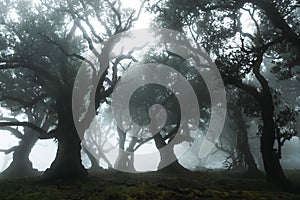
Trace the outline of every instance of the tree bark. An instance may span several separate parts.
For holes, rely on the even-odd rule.
[[[81,155],[81,141],[78,135],[74,126],[68,126],[64,125],[60,130],[59,136],[57,138],[58,143],[58,147],[55,159],[49,168],[45,171],[44,176],[45,180],[66,179],[75,179],[79,178],[79,179],[87,177],[87,171],[82,164]]]
[[[256,163],[252,154],[250,150],[250,148],[248,142],[243,139],[240,145],[238,147],[239,151],[241,151],[243,153],[245,162],[246,162],[247,166],[247,174],[250,176],[256,176],[260,174],[261,174],[257,167]],[[243,136],[241,137],[246,137],[244,136]],[[247,136],[246,133],[245,135]]]
[[[265,170],[267,178],[268,181],[271,182],[282,185],[285,185],[287,181],[280,163],[279,157],[276,152],[274,148],[275,136],[275,125],[273,120],[273,116],[274,110],[273,103],[270,102],[272,97],[268,95],[262,103],[262,114],[263,128],[261,136],[261,151]],[[266,99],[270,99],[269,101]]]
[[[45,180],[66,179],[81,179],[87,177],[87,171],[82,164],[81,155],[81,140],[78,134],[73,120],[72,111],[72,101],[68,92],[64,93],[66,94],[62,93],[62,97],[58,98],[57,105],[58,116],[59,124],[57,130],[56,138],[58,143],[58,147],[55,159],[49,168],[45,171],[44,176]]]
[[[279,157],[276,152],[274,148],[275,138],[275,124],[273,119],[274,113],[274,108],[273,99],[268,82],[260,73],[260,66],[263,60],[263,52],[257,58],[253,65],[253,72],[256,78],[261,85],[262,91],[258,92],[253,86],[246,85],[240,81],[232,79],[227,80],[229,83],[234,85],[248,93],[252,95],[257,100],[260,105],[261,109],[261,114],[263,125],[263,130],[262,128],[260,147],[261,145],[261,152],[263,160],[265,172],[267,177],[267,181],[279,185],[286,185],[287,181],[280,163]]]
[[[273,119],[274,115],[274,110],[273,97],[269,87],[268,82],[260,73],[260,66],[263,60],[263,54],[258,56],[258,57],[253,66],[253,72],[255,76],[259,82],[262,88],[261,96],[260,100],[262,120],[263,124],[263,127],[261,135],[261,151],[265,170],[268,182],[271,182],[280,185],[286,185],[287,181],[280,163],[280,159],[274,147],[275,137],[276,134],[275,129],[275,124]]]

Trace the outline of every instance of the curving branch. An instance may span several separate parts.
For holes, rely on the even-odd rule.
[[[260,29],[259,24],[255,18],[255,16],[254,18],[255,12],[257,10],[253,9],[252,12],[250,9],[242,8],[240,9],[247,11],[248,13],[255,25],[257,33],[257,36],[260,40],[261,38],[261,33]]]
[[[54,40],[52,39],[48,36],[44,34],[40,33],[37,33],[44,38],[47,43],[52,44],[58,47],[61,51],[61,52],[67,56],[76,58],[82,61],[87,62],[94,70],[94,66],[92,62],[80,55],[75,53],[70,53],[65,50],[64,47]]]
[[[112,64],[112,71],[113,69],[111,84],[110,86],[107,90],[99,92],[101,91],[98,90],[98,93],[95,95],[98,96],[99,94],[99,100],[98,98],[97,103],[103,100],[109,96],[113,91],[119,79],[118,80],[117,73],[117,67],[120,63],[121,61],[126,59],[130,59],[134,62],[137,62],[137,60],[131,55],[133,51],[132,51],[125,55],[121,55],[118,57],[116,59]],[[104,78],[102,82],[102,80],[99,81],[101,86],[102,84],[103,86],[103,81],[106,79]]]
[[[24,68],[30,70],[34,73],[37,74],[37,77],[41,77],[40,76],[49,80],[49,81],[53,81],[53,83],[58,83],[60,82],[59,79],[49,72],[41,67],[36,65],[31,61],[29,56],[26,56],[25,55],[13,60],[5,60],[1,59],[0,62],[0,70],[13,69],[20,68]]]
[[[91,38],[89,36],[87,32],[80,22],[79,20],[75,20],[76,25],[77,25],[83,34],[84,39],[88,42],[89,49],[91,50],[96,57],[100,60],[100,54],[96,49],[93,44],[93,42]]]
[[[6,154],[6,155],[10,153],[15,151],[19,146],[14,146],[8,149],[0,149],[0,152],[2,152]]]
[[[0,127],[0,130],[7,131],[8,131],[13,134],[13,135],[19,139],[23,139],[24,137],[24,135],[18,130],[14,128],[10,127]]]
[[[291,42],[300,47],[300,37],[288,24],[281,15],[278,10],[274,4],[271,0],[242,0],[242,1],[251,3],[257,6],[262,9],[265,13],[265,14],[275,27],[281,30],[286,39]]]
[[[13,126],[19,126],[28,127],[39,133],[39,139],[47,139],[56,137],[57,133],[58,133],[57,129],[54,130],[49,132],[49,133],[38,126],[35,125],[35,124],[28,122],[11,121],[7,121],[9,122],[0,122],[0,127]]]
[[[115,7],[115,3],[117,2],[112,3],[108,0],[105,0],[108,4],[116,16],[117,18],[118,24],[115,24],[116,27],[115,34],[119,32],[120,32],[120,31],[122,24],[122,18],[120,12],[119,13],[118,8]]]
[[[28,127],[42,134],[47,134],[47,132],[42,129],[41,128],[37,126],[32,123],[28,122],[27,122],[11,121],[7,122],[0,122],[0,127],[11,126],[23,126]]]

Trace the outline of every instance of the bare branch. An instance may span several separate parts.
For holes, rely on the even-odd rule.
[[[13,135],[19,139],[23,139],[24,137],[24,135],[18,130],[14,128],[8,127],[0,127],[0,130],[7,131],[8,131],[13,134]]]
[[[138,62],[137,61],[131,54],[133,52],[129,52],[127,55],[122,55],[117,58],[116,59],[114,63],[113,61],[113,67],[112,65],[113,71],[111,85],[111,87],[110,87],[106,90],[100,93],[100,99],[102,100],[109,96],[112,93],[115,86],[118,80],[117,73],[117,66],[122,60],[126,59],[130,59],[134,61],[134,62]]]
[[[79,20],[75,20],[76,25],[77,25],[83,34],[84,39],[88,42],[89,48],[98,59],[100,60],[100,55],[99,53],[94,46],[93,43],[92,39],[91,39],[82,25]]]
[[[93,36],[97,38],[98,42],[102,43],[104,41],[96,32],[93,26],[90,22],[87,14],[86,13],[85,17],[78,16],[80,19],[86,23],[91,31],[91,32],[93,35]],[[86,5],[84,1],[82,0],[80,0],[80,2],[82,5],[85,11],[85,13],[87,12]]]
[[[31,128],[36,131],[42,134],[46,134],[48,133],[39,127],[29,122],[21,122],[17,121],[15,122],[9,121],[11,122],[0,122],[0,127],[9,126],[25,126]]]
[[[82,56],[75,53],[69,53],[57,42],[49,37],[50,36],[48,36],[44,34],[40,33],[38,34],[45,38],[46,42],[50,43],[58,47],[61,51],[61,52],[67,56],[72,57],[74,57],[78,59],[86,62],[94,69],[94,66],[92,62]]]
[[[115,33],[116,32],[115,34],[119,32],[121,28],[122,22],[121,15],[117,9],[116,7],[115,9],[115,5],[108,0],[105,0],[111,8],[115,15],[117,16],[118,24],[116,24],[116,29]]]
[[[254,16],[255,12],[255,11],[254,7],[252,11],[250,9],[242,8],[240,9],[247,11],[249,15],[254,23],[256,27],[257,32],[257,36],[261,41],[261,34],[259,25],[257,21]]]
[[[6,154],[6,155],[14,151],[18,148],[18,146],[14,146],[9,149],[0,149],[0,152],[2,152]]]

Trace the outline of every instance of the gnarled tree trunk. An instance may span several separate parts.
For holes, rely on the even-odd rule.
[[[173,146],[171,145],[167,145],[167,144],[164,139],[160,133],[158,133],[153,136],[155,143],[156,147],[158,150],[165,147],[167,149],[164,151],[160,151],[160,162],[158,166],[159,171],[167,173],[179,173],[189,171],[186,169],[181,165],[179,163],[174,153]],[[173,160],[175,161],[168,165],[169,160]]]
[[[23,134],[16,129],[10,128],[8,129],[21,140],[18,146],[16,146],[9,150],[7,150],[6,154],[12,152],[13,152],[13,160],[8,168],[1,173],[1,176],[7,178],[22,178],[32,176],[37,174],[38,170],[33,168],[32,163],[29,159],[30,152],[38,140],[39,138],[39,133],[29,127],[24,127]],[[36,114],[32,113],[31,109],[27,109],[26,112],[28,118],[28,122],[34,124],[38,127],[40,127],[45,130],[49,129],[49,124],[45,123],[46,115],[45,113],[43,117],[43,115],[36,110]]]
[[[81,140],[77,132],[73,119],[71,101],[67,92],[66,96],[62,96],[57,103],[57,107],[59,124],[57,128],[55,136],[58,143],[58,147],[55,159],[49,168],[45,171],[44,176],[46,179],[50,180],[62,178],[63,179],[78,179],[85,178],[87,175],[87,171],[82,164],[81,155]]]
[[[132,139],[129,145],[126,149],[126,151],[125,152],[125,147],[126,133],[122,131],[119,127],[117,127],[119,138],[119,153],[114,166],[115,166],[116,169],[121,169],[121,170],[134,172],[136,171],[134,165],[134,156],[130,153],[134,152],[134,148],[136,144],[137,140],[137,138],[136,137],[132,137]]]
[[[2,172],[0,176],[7,178],[22,178],[31,176],[36,175],[38,171],[32,167],[32,163],[29,159],[29,155],[33,147],[37,141],[38,139],[38,134],[33,131],[29,128],[25,127],[24,130],[24,134],[21,141],[20,141],[19,145],[14,148],[13,156],[13,160],[7,169]]]
[[[255,87],[250,86],[245,84],[240,81],[232,79],[228,79],[228,82],[247,92],[253,96],[258,102],[261,108],[261,114],[263,125],[261,136],[261,142],[260,142],[262,158],[263,160],[265,172],[267,177],[267,181],[279,185],[286,185],[287,181],[286,176],[285,178],[284,172],[280,163],[280,159],[277,153],[274,148],[275,138],[275,125],[273,117],[274,117],[274,106],[272,94],[269,87],[268,82],[260,73],[260,66],[263,60],[263,51],[257,56],[257,60],[253,64],[253,72],[256,78],[260,84],[262,91],[258,92]]]
[[[285,185],[287,181],[280,163],[279,157],[274,148],[275,136],[275,125],[273,119],[273,115],[274,111],[273,102],[271,105],[269,100],[268,102],[267,99],[262,100],[262,114],[263,128],[261,136],[261,151],[265,170],[267,178],[267,181],[277,183],[275,184]],[[269,96],[270,99],[273,96]]]
[[[49,168],[45,171],[44,176],[47,179],[51,180],[59,178],[66,179],[70,179],[83,178],[87,176],[87,171],[82,164],[81,155],[81,141],[78,135],[74,125],[67,126],[64,124],[59,130],[57,138],[58,143],[58,147],[55,159]]]
[[[273,117],[274,117],[274,108],[273,97],[269,87],[268,82],[260,73],[260,66],[263,60],[263,53],[258,58],[254,64],[253,69],[254,74],[260,84],[262,88],[261,96],[259,100],[261,107],[261,112],[263,124],[263,127],[261,135],[261,151],[265,170],[268,181],[280,185],[286,185],[287,181],[280,163],[280,159],[277,153],[274,148],[275,136],[275,125]]]
[[[248,175],[253,176],[259,175],[260,173],[260,171],[258,169],[253,156],[250,150],[250,147],[248,141],[248,136],[247,131],[241,110],[241,108],[233,105],[229,108],[235,113],[233,114],[234,120],[235,120],[238,127],[237,143],[237,147],[238,151],[242,153],[244,157],[244,160],[247,166],[247,171]]]

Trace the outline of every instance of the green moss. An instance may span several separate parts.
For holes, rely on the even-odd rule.
[[[279,200],[283,199],[296,200],[300,200],[300,194],[284,192],[273,188],[264,183],[264,179],[249,179],[226,175],[209,173],[204,174],[198,173],[194,173],[186,177],[177,177],[173,175],[168,175],[156,173],[136,174],[131,175],[119,173],[117,174],[102,173],[104,174],[92,174],[89,179],[83,182],[66,183],[62,181],[58,181],[52,184],[40,182],[40,178],[22,179],[12,181],[4,180],[0,181],[0,200],[32,200],[37,199],[41,200],[54,199],[60,199],[111,200],[117,199],[120,200],[141,200],[153,199],[164,200],[175,199],[186,200],[218,200],[216,199],[229,200],[241,199],[248,200]]]

